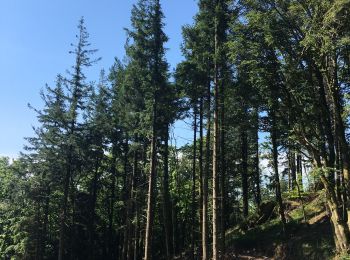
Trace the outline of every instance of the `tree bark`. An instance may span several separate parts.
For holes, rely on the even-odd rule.
[[[115,196],[116,176],[116,165],[115,146],[112,149],[113,153],[112,157],[110,173],[111,171],[110,197],[109,198],[108,227],[108,241],[107,248],[108,248],[107,252],[109,259],[113,259],[115,255],[114,254],[114,247],[115,249],[113,234],[113,230],[114,222],[113,224],[114,214],[114,206]]]
[[[282,197],[280,185],[279,173],[278,166],[278,152],[277,133],[276,124],[275,111],[272,111],[270,114],[272,122],[271,131],[272,150],[273,160],[273,165],[275,177],[275,186],[276,198],[279,208],[279,212],[282,224],[282,227],[283,233],[286,233],[285,224],[286,224],[286,220],[284,211],[284,207]]]
[[[146,225],[145,236],[145,243],[144,260],[150,260],[152,257],[152,233],[154,217],[154,191],[156,183],[156,152],[157,154],[156,147],[156,112],[157,110],[156,101],[154,101],[153,108],[152,130],[151,145],[151,150],[150,169],[148,185],[147,211]]]
[[[209,79],[207,89],[207,124],[206,147],[206,152],[205,169],[203,173],[203,202],[202,204],[203,208],[202,212],[203,216],[202,225],[202,259],[205,260],[209,258],[208,251],[208,243],[209,239],[208,226],[208,179],[210,172],[210,156],[211,152],[210,151],[211,129],[211,92],[210,81]]]
[[[300,152],[297,156],[297,182],[298,188],[302,193],[303,189],[303,183],[302,178],[303,180],[302,173],[302,158]]]
[[[122,192],[121,199],[124,203],[122,213],[123,211],[123,230],[122,228],[123,233],[123,237],[121,255],[121,259],[125,260],[127,256],[127,248],[129,241],[130,216],[130,205],[131,201],[130,198],[131,190],[132,176],[129,174],[127,165],[128,163],[128,140],[125,140],[124,144],[123,145],[124,149],[123,164],[124,169],[123,180],[123,187]]]
[[[242,187],[243,207],[243,217],[247,217],[249,212],[248,197],[248,149],[248,145],[247,134],[244,128],[241,131],[241,144],[242,162],[241,167],[242,165],[242,173],[241,177],[242,181]]]
[[[261,203],[261,192],[260,183],[261,181],[260,176],[259,157],[259,113],[258,108],[255,108],[255,118],[256,122],[255,131],[254,129],[255,133],[254,139],[255,137],[255,144],[254,142],[255,148],[255,187],[256,185],[255,190],[256,196],[255,194],[256,205],[259,207]]]
[[[173,254],[173,250],[172,217],[172,206],[169,189],[169,149],[168,145],[169,133],[169,126],[170,125],[166,124],[163,139],[164,144],[163,159],[164,166],[163,179],[163,197],[164,201],[163,205],[164,227],[165,231],[166,253],[167,259],[171,259]]]
[[[192,172],[192,200],[191,225],[191,259],[194,259],[195,255],[195,233],[196,207],[196,171],[197,151],[197,139],[197,108],[195,103],[194,106],[194,112],[193,133],[193,151]]]
[[[204,233],[203,232],[203,188],[204,190],[203,184],[204,186],[203,177],[203,99],[201,96],[200,101],[199,121],[199,148],[199,173],[200,189],[199,200],[200,204],[199,207],[200,217],[199,221],[200,225],[200,234]],[[201,238],[201,243],[202,241],[202,236]]]
[[[349,182],[350,160],[348,144],[346,139],[344,123],[342,117],[343,107],[342,109],[340,94],[339,95],[340,90],[337,73],[338,73],[337,57],[333,57],[335,58],[330,59],[332,64],[333,76],[331,82],[329,83],[331,91],[333,104],[334,113],[335,133],[338,141],[343,164],[343,172],[346,186],[349,191]]]
[[[221,254],[224,255],[225,253],[225,246],[226,240],[225,242],[226,222],[226,185],[226,162],[225,131],[225,102],[224,98],[225,94],[225,88],[223,83],[220,92],[221,97],[220,116],[220,162],[220,170],[221,174],[220,183],[220,191],[221,197],[220,210],[221,212],[220,217],[220,246]]]
[[[332,186],[332,182],[331,184],[326,177],[322,174],[321,176],[321,180],[326,190],[327,194],[327,204],[331,212],[331,221],[334,233],[334,237],[337,250],[340,253],[347,253],[349,249],[349,230],[346,222],[344,221],[339,212],[339,205],[336,198],[336,195]]]
[[[134,232],[134,247],[133,258],[134,260],[138,260],[139,258],[139,247],[140,249],[139,243],[140,245],[139,239],[140,227],[139,206],[137,201],[138,197],[136,192],[135,197],[135,214],[136,222]]]
[[[218,168],[219,146],[219,85],[218,64],[215,58],[214,71],[214,116],[213,121],[214,119],[213,136],[213,145],[212,168],[212,174],[213,178],[212,183],[212,217],[213,235],[212,242],[213,240],[212,249],[212,259],[215,260],[219,259],[219,235],[218,216],[219,212],[218,207],[219,201],[218,203],[219,197],[219,173]],[[215,27],[216,32],[215,35],[215,46],[216,54],[218,48],[217,24]]]
[[[126,147],[125,151],[124,160],[124,173],[126,176],[127,180],[125,184],[126,186],[125,194],[126,196],[125,201],[126,205],[125,210],[125,217],[123,241],[123,259],[128,260],[126,259],[131,259],[132,237],[131,239],[132,231],[133,206],[134,197],[136,166],[137,162],[136,151],[134,153],[134,163],[133,161],[134,166],[132,172],[129,172],[128,167],[128,155],[129,151],[128,144],[128,138],[125,143],[125,147]]]
[[[95,221],[95,209],[96,205],[97,195],[99,172],[99,164],[100,159],[96,157],[95,166],[93,180],[91,184],[91,195],[90,209],[91,217],[89,225],[89,232],[88,230],[89,236],[89,248],[90,252],[89,253],[89,257],[90,259],[94,259],[94,251]]]

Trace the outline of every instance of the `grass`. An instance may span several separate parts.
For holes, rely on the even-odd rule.
[[[324,218],[310,225],[302,223],[303,217],[301,206],[291,209],[288,213],[291,219],[286,225],[287,235],[283,235],[282,226],[279,218],[275,218],[265,223],[250,229],[244,232],[237,227],[233,228],[227,232],[226,237],[227,242],[240,253],[248,255],[264,255],[276,259],[306,260],[321,259],[334,259],[334,246],[331,227],[328,220]],[[325,210],[324,204],[325,198],[324,192],[316,194],[304,194],[303,198],[304,202],[307,219],[317,216]],[[298,200],[298,197],[289,197],[284,200]],[[350,259],[349,256],[345,256],[339,259]]]
[[[304,202],[306,218],[309,219],[318,215],[324,211],[325,211],[325,194],[324,192],[320,192],[316,194],[309,194],[309,197],[304,196],[303,201],[304,199]],[[289,212],[289,215],[293,220],[300,221],[303,219],[303,215],[302,208],[301,206]]]

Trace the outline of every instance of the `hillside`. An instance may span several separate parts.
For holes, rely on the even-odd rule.
[[[286,235],[283,234],[281,224],[275,207],[267,222],[255,226],[256,216],[251,218],[247,221],[252,226],[244,230],[242,229],[242,225],[230,229],[227,233],[228,242],[231,246],[229,251],[232,252],[227,255],[226,259],[273,259],[298,260],[305,259],[310,260],[315,259],[331,259],[336,258],[334,242],[332,236],[332,229],[329,218],[329,214],[325,206],[326,200],[324,191],[317,193],[308,193],[303,195],[306,218],[307,222],[304,221],[302,207],[298,197],[289,194],[285,199],[286,212],[288,217],[288,221],[286,225]],[[344,256],[336,259],[349,259]]]

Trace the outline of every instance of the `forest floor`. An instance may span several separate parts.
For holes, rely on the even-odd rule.
[[[295,260],[334,259],[335,255],[334,250],[335,248],[332,236],[332,228],[329,220],[329,216],[325,206],[325,195],[322,191],[318,193],[304,193],[302,196],[304,207],[306,222],[304,220],[303,207],[299,197],[291,194],[284,198],[286,210],[286,215],[288,222],[286,226],[286,232],[284,233],[278,216],[276,206],[265,223],[255,224],[259,216],[252,217],[247,220],[245,225],[229,229],[226,235],[227,244],[232,246],[225,252],[229,252],[224,259],[243,259],[248,260],[259,259]],[[349,258],[339,258],[343,260]]]

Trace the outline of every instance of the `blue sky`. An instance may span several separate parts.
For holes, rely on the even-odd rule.
[[[40,99],[39,92],[46,84],[53,85],[57,73],[64,73],[73,63],[74,58],[68,54],[71,43],[75,42],[76,27],[80,17],[84,15],[87,28],[90,34],[90,41],[93,47],[99,49],[98,56],[103,58],[92,70],[88,72],[89,80],[96,80],[100,70],[104,67],[107,71],[113,63],[114,57],[123,58],[126,35],[123,29],[130,26],[130,11],[136,0],[34,0],[1,0],[0,5],[0,94],[0,119],[2,127],[0,127],[0,156],[16,157],[22,149],[25,142],[24,137],[33,135],[32,126],[37,123],[35,112],[28,108],[26,104],[31,103],[34,107],[41,108],[42,104]],[[194,16],[197,11],[197,1],[193,0],[161,0],[166,20],[165,31],[170,39],[166,46],[168,48],[167,59],[173,69],[182,58],[180,48],[181,40],[181,27],[186,24],[191,24]],[[177,144],[183,144],[189,138],[188,125],[184,123],[176,123],[176,129]]]

